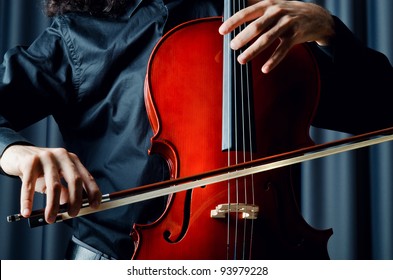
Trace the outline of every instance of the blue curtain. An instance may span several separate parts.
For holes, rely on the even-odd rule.
[[[57,224],[52,226],[30,229],[27,223],[22,222],[16,223],[7,223],[6,218],[9,214],[19,213],[20,180],[3,176],[0,177],[0,259],[63,259],[68,239],[70,235],[70,230],[65,224]],[[28,45],[48,26],[50,22],[44,15],[42,11],[41,0],[0,0],[0,49],[1,61],[6,50],[17,45]],[[23,135],[37,145],[51,147],[62,146],[62,141],[57,126],[52,118],[48,118],[22,131]],[[38,209],[43,208],[45,204],[43,196],[36,194],[34,209]]]
[[[303,215],[310,224],[318,228],[333,228],[334,233],[328,244],[329,252],[332,259],[393,259],[393,190],[392,171],[393,147],[391,143],[386,143],[377,146],[343,154],[303,164],[302,169],[302,195],[301,202]],[[393,63],[393,35],[391,11],[393,11],[393,2],[389,0],[348,0],[344,1],[330,0],[311,1],[312,2],[322,5],[334,14],[341,18],[354,33],[369,46],[386,54]],[[321,143],[349,136],[342,133],[317,129],[311,129],[311,135],[315,142]],[[372,71],[372,69],[364,69],[364,71]]]
[[[387,143],[378,146],[316,160],[302,164],[301,204],[301,210],[306,221],[316,228],[333,228],[334,233],[328,244],[329,253],[332,259],[393,259],[393,193],[392,186],[393,144]],[[5,218],[8,214],[19,213],[19,203],[20,181],[0,175],[0,259],[62,259],[70,232],[66,225],[60,224],[40,228],[30,229],[26,223],[7,223]],[[384,52],[393,62],[393,35],[391,11],[393,11],[393,1],[387,0],[317,0],[312,2],[322,5],[343,20],[356,35],[371,47]],[[1,58],[6,50],[16,45],[27,45],[50,23],[41,10],[41,0],[0,0],[0,52]],[[52,119],[48,118],[22,132],[37,145],[54,146],[63,145],[56,125]],[[349,136],[342,133],[312,128],[310,132],[316,144]],[[42,208],[45,200],[37,194],[35,208]]]

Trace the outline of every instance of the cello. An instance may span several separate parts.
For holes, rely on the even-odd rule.
[[[243,65],[236,63],[237,52],[230,50],[229,41],[235,34],[222,38],[217,32],[223,18],[206,18],[187,22],[168,32],[157,44],[150,57],[145,83],[145,104],[154,135],[151,140],[150,154],[159,154],[167,161],[171,179],[189,176],[313,145],[308,133],[319,96],[319,77],[318,68],[309,49],[304,45],[295,46],[280,65],[268,75],[262,74],[260,68],[273,51],[274,45],[263,52],[249,64]],[[315,229],[306,223],[299,212],[293,191],[293,172],[291,167],[283,167],[270,171],[207,185],[169,195],[166,209],[159,219],[148,225],[135,224],[131,233],[135,246],[133,259],[328,259],[327,243],[332,231]],[[224,19],[246,6],[245,1],[225,1]]]

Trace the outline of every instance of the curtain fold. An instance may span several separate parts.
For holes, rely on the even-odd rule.
[[[302,164],[301,210],[306,221],[316,228],[333,228],[334,233],[328,244],[329,253],[332,259],[393,259],[393,173],[393,147],[391,143],[385,143],[374,147],[346,153]],[[20,183],[18,179],[0,176],[0,259],[62,259],[70,231],[66,225],[58,224],[47,227],[30,229],[26,223],[7,223],[5,219],[8,214],[19,213],[19,203]],[[393,20],[391,16],[393,9],[393,0],[348,0],[344,1],[332,0],[309,1],[322,5],[342,19],[354,33],[371,47],[383,52],[393,61]],[[0,52],[1,58],[6,50],[16,45],[27,45],[50,23],[41,10],[41,0],[0,0]],[[48,118],[22,132],[35,144],[54,147],[62,144],[60,135],[53,119]],[[310,132],[316,144],[349,136],[342,133],[312,128]],[[41,208],[45,205],[43,198],[37,195],[36,208]]]
[[[393,176],[392,172],[393,164],[393,143],[386,143],[371,149],[371,160],[371,206],[372,211],[371,220],[371,225],[374,231],[372,238],[372,257],[378,259],[393,259]],[[386,54],[392,64],[393,61],[393,20],[390,13],[393,9],[393,2],[389,0],[378,0],[380,1],[367,0],[368,15],[368,45]]]
[[[334,233],[329,242],[329,252],[332,259],[393,259],[393,180],[392,174],[393,156],[393,148],[392,143],[386,143],[375,146],[303,164],[302,169],[302,183],[301,198],[302,212],[305,218],[311,225],[322,228],[333,228]],[[391,62],[393,61],[393,35],[391,11],[393,10],[393,2],[389,0],[349,0],[345,1],[329,0],[306,1],[313,2],[321,5],[337,16],[362,40],[370,47],[380,51],[387,55]],[[341,133],[312,128],[311,133],[313,139],[317,142],[325,142],[348,136]],[[372,71],[372,69],[365,69],[365,71]]]
[[[45,227],[30,229],[27,223],[23,222],[13,223],[6,222],[6,216],[13,214],[19,213],[20,180],[15,178],[0,176],[0,259],[62,259],[64,254],[70,233],[70,229],[64,224],[57,224]],[[0,51],[1,61],[3,61],[3,55],[8,49],[18,45],[28,45],[50,24],[49,19],[44,16],[41,5],[41,0],[0,0]],[[22,131],[22,134],[36,145],[53,147],[62,145],[61,137],[56,124],[52,118],[47,118],[32,126]],[[39,209],[45,207],[45,202],[42,195],[36,194],[34,201],[34,209]]]

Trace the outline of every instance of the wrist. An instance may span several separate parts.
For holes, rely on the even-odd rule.
[[[332,15],[327,11],[323,11],[326,13],[324,22],[323,27],[321,31],[321,35],[319,39],[315,41],[319,46],[328,46],[332,44],[334,40],[336,34],[335,29],[335,22]]]

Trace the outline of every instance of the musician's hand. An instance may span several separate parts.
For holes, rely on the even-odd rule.
[[[7,148],[2,155],[0,162],[3,171],[10,175],[18,176],[22,179],[21,197],[20,199],[21,213],[24,217],[28,217],[32,211],[34,192],[46,193],[47,203],[45,210],[45,220],[49,223],[55,222],[56,216],[59,210],[59,205],[65,203],[69,204],[68,214],[71,216],[76,216],[81,208],[83,188],[86,191],[90,205],[97,208],[101,200],[101,193],[94,179],[82,164],[76,155],[69,152],[61,148],[41,148],[32,146],[14,145]],[[66,182],[67,187],[62,183],[62,179]]]
[[[279,39],[279,45],[269,59],[262,68],[263,73],[267,73],[273,69],[285,56],[292,46],[296,44],[312,41],[314,41],[321,45],[328,45],[330,40],[335,35],[333,18],[329,12],[320,6],[315,4],[296,1],[274,0],[248,0],[248,7],[240,11],[224,22],[218,31],[223,35],[232,31],[237,27],[247,22],[248,26],[231,41],[231,48],[236,50],[244,46],[254,39],[254,41],[238,58],[239,63],[243,64],[253,59],[255,56],[266,48],[277,39]]]

